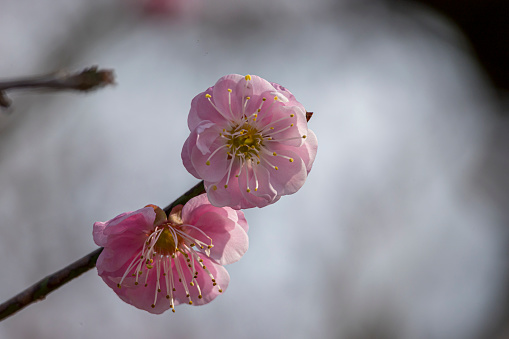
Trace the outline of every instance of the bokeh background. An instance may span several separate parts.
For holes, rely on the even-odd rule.
[[[318,136],[319,148],[314,168],[302,190],[270,207],[245,211],[250,225],[250,249],[241,261],[227,267],[232,278],[227,292],[205,307],[178,306],[175,314],[152,315],[122,302],[101,280],[94,269],[0,324],[0,338],[235,338],[442,339],[509,338],[508,260],[509,124],[504,67],[509,44],[498,7],[503,1],[261,0],[1,0],[0,5],[0,77],[5,79],[65,69],[78,70],[91,65],[115,69],[117,85],[90,94],[11,92],[12,107],[0,114],[0,300],[5,300],[49,274],[96,249],[91,236],[92,224],[151,203],[165,206],[197,182],[183,167],[179,153],[188,133],[186,121],[191,99],[227,73],[255,74],[288,87],[314,116],[309,125]],[[481,37],[487,21],[493,24],[490,37],[503,37],[490,45]],[[484,22],[473,15],[490,6],[492,14]]]

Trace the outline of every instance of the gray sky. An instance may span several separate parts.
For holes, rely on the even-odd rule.
[[[128,337],[173,338],[217,337],[226,338],[367,338],[371,331],[394,338],[477,338],[496,311],[504,280],[502,214],[477,185],[484,175],[483,162],[490,149],[490,137],[499,124],[490,93],[461,36],[443,20],[417,8],[397,13],[381,6],[348,6],[347,2],[333,5],[327,1],[263,1],[257,2],[221,0],[205,2],[198,13],[185,12],[180,19],[146,16],[128,1],[50,0],[1,1],[0,28],[5,32],[0,52],[2,77],[38,74],[64,67],[75,70],[92,65],[115,69],[118,85],[88,95],[15,93],[12,114],[0,116],[0,232],[1,299],[7,299],[26,287],[95,249],[91,235],[92,224],[151,203],[164,207],[198,181],[184,169],[179,156],[188,132],[186,121],[191,99],[227,73],[255,74],[287,87],[314,116],[309,125],[319,139],[318,157],[306,183],[300,191],[266,208],[245,211],[250,227],[250,249],[241,261],[227,267],[232,278],[227,292],[203,307],[179,306],[174,314],[151,315],[124,303],[104,284],[93,270],[0,324],[0,338],[105,338]]]

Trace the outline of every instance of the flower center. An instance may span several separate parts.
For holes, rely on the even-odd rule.
[[[180,237],[173,231],[176,235],[177,241],[175,241],[174,235],[170,229],[171,226],[165,226],[162,230],[158,236],[157,240],[154,245],[154,253],[157,253],[165,255],[173,255],[178,249],[177,243],[178,244],[184,241],[180,235]]]
[[[163,289],[166,293],[165,298],[169,300],[173,313],[175,304],[175,293],[186,295],[189,304],[193,304],[191,297],[191,288],[196,288],[199,300],[203,297],[197,278],[199,273],[198,266],[210,277],[213,286],[216,286],[221,294],[222,290],[212,274],[203,263],[202,255],[209,256],[212,246],[212,239],[197,227],[187,224],[177,224],[167,221],[155,227],[155,228],[147,237],[140,252],[134,257],[117,286],[120,288],[129,275],[134,281],[134,285],[141,283],[147,288],[150,281],[155,280],[154,301],[150,307],[154,308]],[[190,230],[195,230],[209,240],[209,244],[189,234]],[[188,282],[186,276],[192,276]],[[131,285],[133,280],[129,280]]]
[[[253,157],[258,157],[258,154],[263,146],[263,137],[255,127],[246,122],[241,126],[238,125],[231,128],[231,130],[224,134],[227,139],[228,150],[227,154],[230,156],[235,156],[247,161]]]

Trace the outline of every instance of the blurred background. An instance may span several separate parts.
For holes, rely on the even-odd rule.
[[[318,156],[306,184],[299,192],[265,208],[245,211],[250,225],[250,249],[241,261],[227,267],[232,278],[228,290],[213,302],[203,307],[179,306],[174,314],[151,315],[122,302],[101,280],[94,269],[1,323],[0,338],[335,338],[340,339],[509,338],[508,260],[509,142],[508,100],[509,76],[508,5],[505,1],[303,0],[0,0],[0,79],[26,76],[64,69],[77,70],[93,65],[115,69],[117,85],[90,94],[11,92],[12,107],[0,114],[0,301],[6,300],[45,276],[65,266],[97,248],[92,239],[92,224],[151,203],[164,207],[197,182],[181,165],[180,150],[189,133],[186,121],[191,99],[227,73],[255,74],[287,87],[314,115],[309,125],[319,138]]]

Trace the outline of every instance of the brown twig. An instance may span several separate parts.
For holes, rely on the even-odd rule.
[[[7,301],[0,305],[0,321],[12,315],[18,311],[32,303],[45,299],[48,294],[89,270],[95,267],[97,259],[104,248],[101,247],[68,266],[46,277]],[[173,202],[164,209],[167,215],[175,205],[184,204],[193,197],[205,192],[203,180]]]
[[[114,74],[112,70],[99,70],[96,65],[77,73],[59,72],[41,76],[23,79],[0,81],[0,106],[6,108],[10,106],[10,101],[7,97],[5,92],[9,90],[18,89],[39,89],[62,90],[73,90],[86,92],[95,89],[114,84]]]

